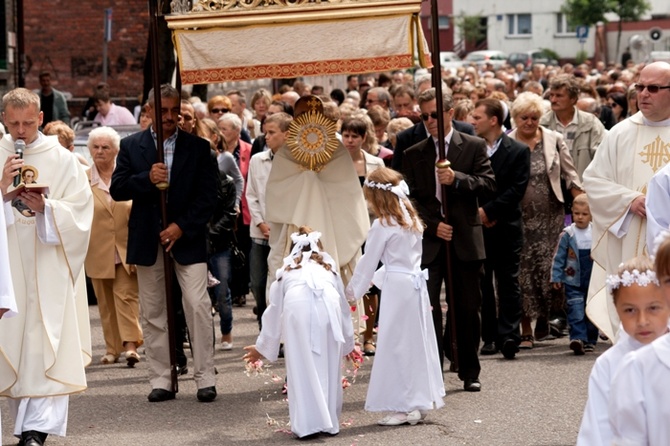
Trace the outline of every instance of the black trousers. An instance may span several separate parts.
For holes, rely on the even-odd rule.
[[[461,380],[478,378],[481,368],[479,361],[478,354],[480,339],[480,317],[481,297],[480,284],[483,273],[483,262],[478,260],[466,262],[458,260],[452,247],[451,252],[451,277],[454,296],[454,307],[447,310],[456,312],[456,345],[458,352],[458,360],[459,368],[458,375]],[[443,323],[444,317],[440,300],[440,294],[442,285],[448,286],[448,280],[446,256],[446,242],[433,262],[425,266],[429,271],[429,277],[427,285],[429,296],[433,310],[433,318],[441,363],[445,355],[448,359],[452,359],[452,340],[450,318],[447,311],[447,318],[446,331]]]
[[[519,271],[520,257],[523,241],[521,225],[517,226],[503,226],[484,229],[484,235],[486,251],[486,259],[484,263],[484,276],[481,283],[482,299],[482,307],[481,311],[482,321],[482,339],[485,344],[494,343],[500,348],[507,339],[513,339],[518,345],[520,341],[519,327],[522,314],[521,295],[519,280]]]

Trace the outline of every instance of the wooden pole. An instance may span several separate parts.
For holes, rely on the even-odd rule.
[[[156,133],[157,145],[157,159],[159,163],[164,163],[163,138],[160,85],[161,87],[159,68],[160,67],[158,41],[158,12],[157,3],[162,0],[149,0],[150,24],[150,35],[152,63],[152,81],[154,93],[154,106],[155,114],[153,127]],[[172,289],[173,267],[169,253],[163,252],[167,319],[169,343],[171,379],[171,392],[178,392],[175,318],[172,297]],[[168,223],[167,218],[167,183],[160,183],[156,185],[160,190],[160,208],[163,228],[167,227]]]
[[[433,67],[431,76],[436,95],[436,108],[438,124],[438,151],[440,160],[446,160],[444,125],[444,117],[442,84],[440,58],[440,51],[438,9],[438,4],[437,0],[431,0],[431,19],[432,59]],[[447,273],[446,298],[448,305],[448,315],[450,330],[452,362],[454,367],[458,370],[458,355],[456,322],[455,301],[453,290],[453,286],[451,262],[451,243],[445,240],[446,250],[446,269]],[[444,218],[444,223],[448,225],[448,189],[446,185],[442,185],[442,207]],[[450,346],[442,346],[446,350]]]

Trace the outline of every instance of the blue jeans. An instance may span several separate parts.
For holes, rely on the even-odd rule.
[[[232,310],[232,300],[228,282],[230,277],[230,248],[216,253],[211,256],[208,262],[208,266],[210,271],[221,283],[210,289],[210,296],[212,292],[214,296],[214,302],[219,312],[221,333],[224,335],[230,334],[232,330],[233,315]]]
[[[252,240],[249,260],[250,268],[250,287],[256,301],[257,313],[257,319],[260,327],[262,315],[265,310],[267,305],[266,298],[266,292],[268,269],[268,264],[267,259],[270,252],[270,247],[258,244]]]
[[[593,261],[590,257],[590,249],[579,249],[580,280],[580,286],[565,285],[565,293],[570,340],[579,340],[589,344],[595,345],[598,338],[598,329],[591,322],[586,315],[585,311],[586,303],[586,298],[588,291],[592,269]]]

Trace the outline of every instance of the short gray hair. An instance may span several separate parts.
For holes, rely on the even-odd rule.
[[[120,136],[117,131],[110,127],[105,126],[101,126],[93,129],[89,134],[87,146],[90,150],[94,141],[98,139],[106,138],[110,140],[112,147],[115,151],[118,151],[120,147]]]
[[[240,133],[242,128],[242,122],[240,118],[236,115],[233,113],[224,113],[218,120],[218,122],[223,122],[228,123],[236,130]]]

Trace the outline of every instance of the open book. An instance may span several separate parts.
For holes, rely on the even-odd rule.
[[[6,193],[3,197],[3,201],[7,202],[14,200],[18,196],[25,191],[28,192],[34,192],[40,194],[47,195],[49,192],[49,187],[44,184],[30,183],[32,184],[21,184],[14,189]]]

